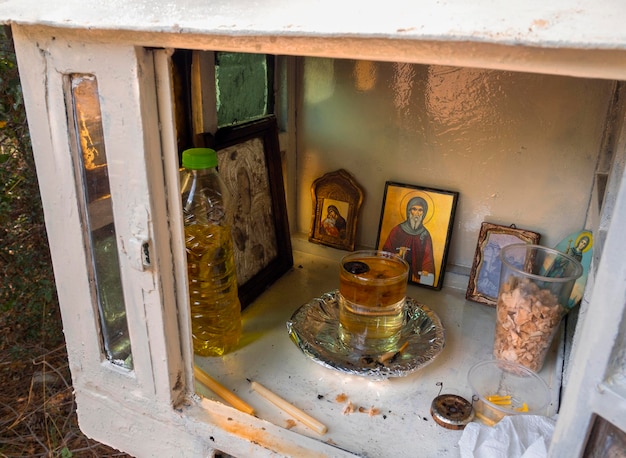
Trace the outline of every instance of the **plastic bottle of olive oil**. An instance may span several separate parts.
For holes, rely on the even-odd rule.
[[[185,235],[191,314],[193,345],[195,353],[202,356],[220,356],[234,349],[238,344],[241,334],[241,307],[239,302],[231,230],[225,221],[226,210],[231,202],[228,193],[217,171],[217,156],[214,150],[206,148],[193,148],[184,151],[182,157],[183,173],[181,179],[181,190]]]

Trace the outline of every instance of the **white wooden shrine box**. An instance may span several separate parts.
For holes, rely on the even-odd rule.
[[[493,309],[463,299],[481,221],[513,223],[542,233],[545,245],[554,245],[566,234],[585,227],[595,232],[594,266],[569,355],[556,348],[543,374],[553,389],[551,412],[560,411],[550,453],[554,457],[582,456],[592,427],[600,417],[622,431],[626,431],[626,238],[626,183],[623,178],[626,155],[626,107],[623,82],[626,78],[626,3],[619,1],[513,1],[504,5],[486,1],[413,2],[197,1],[158,2],[130,0],[124,2],[4,0],[0,20],[11,25],[17,53],[45,213],[81,427],[89,436],[137,456],[211,456],[217,452],[245,456],[457,456],[460,432],[439,428],[427,411],[441,381],[445,391],[471,396],[464,377],[472,363],[490,357],[493,333]],[[280,57],[283,131],[281,139],[295,266],[244,312],[245,346],[223,359],[197,359],[197,363],[257,409],[258,418],[239,412],[216,398],[202,400],[195,394],[180,215],[173,87],[170,60],[173,49],[273,54]],[[439,292],[410,287],[410,294],[437,311],[447,330],[447,348],[435,362],[408,378],[378,382],[337,374],[306,359],[289,340],[283,323],[300,304],[336,286],[336,262],[342,252],[306,242],[311,213],[310,186],[315,177],[339,168],[349,169],[367,191],[357,241],[360,246],[374,246],[384,182],[390,180],[459,191],[460,197],[444,290]],[[97,220],[80,193],[82,168],[75,158],[81,126],[73,110],[83,82],[99,104],[102,135],[106,146],[111,199],[105,211],[114,218],[119,267],[132,352],[132,364],[106,358],[100,333],[91,239]],[[257,380],[327,424],[330,432],[321,437],[301,426],[286,428],[287,416],[251,393],[246,378]],[[385,416],[345,415],[334,397],[344,391],[360,405],[380,407]],[[558,399],[563,366],[566,370],[563,399]]]

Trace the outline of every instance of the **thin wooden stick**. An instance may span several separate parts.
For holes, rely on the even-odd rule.
[[[301,410],[291,404],[258,383],[251,380],[251,386],[254,391],[274,404],[278,407],[304,424],[319,434],[324,435],[327,431],[327,427]]]
[[[194,366],[194,375],[197,380],[227,402],[236,409],[254,416],[254,409],[249,405],[226,388],[195,365]]]

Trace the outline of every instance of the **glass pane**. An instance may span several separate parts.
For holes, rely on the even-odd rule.
[[[271,67],[268,63],[269,56],[262,54],[253,54],[222,52],[217,52],[215,69],[216,75],[216,88],[218,127],[236,124],[258,118],[272,112],[272,77],[270,73]]]
[[[617,427],[600,416],[594,418],[592,429],[588,439],[583,457],[588,458],[619,458],[625,456],[624,452],[626,449],[626,432],[622,431]]]
[[[97,299],[101,325],[103,346],[106,357],[115,364],[132,370],[132,358],[117,248],[106,153],[101,118],[98,89],[96,78],[91,75],[71,75],[72,110],[76,132],[80,173],[82,177],[82,187],[85,206],[86,225],[90,239],[90,248],[93,271],[92,275]]]

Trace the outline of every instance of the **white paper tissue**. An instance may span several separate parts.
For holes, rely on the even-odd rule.
[[[544,416],[532,415],[516,415],[514,416],[506,416],[493,427],[488,426],[475,422],[468,424],[465,428],[459,443],[461,458],[547,458],[547,453],[554,429],[555,420]]]

